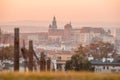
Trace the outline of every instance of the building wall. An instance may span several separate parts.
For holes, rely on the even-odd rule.
[[[49,57],[53,60],[53,64],[55,67],[57,72],[58,71],[65,71],[65,67],[66,61],[71,59],[71,56],[74,54],[66,54],[62,53],[60,54],[52,54],[50,55],[49,53]]]
[[[30,35],[27,37],[28,41],[31,40],[33,40],[34,43],[39,43],[39,37],[36,33],[35,35]]]
[[[120,66],[107,66],[99,65],[101,66],[96,65],[95,68],[95,72],[101,72],[105,73],[103,72],[107,73],[105,72],[112,73],[110,72],[115,73],[120,73]]]

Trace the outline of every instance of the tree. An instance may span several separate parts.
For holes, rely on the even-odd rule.
[[[65,68],[66,72],[68,70],[72,70],[72,64],[71,66],[72,62],[71,60],[67,60],[66,63]]]
[[[85,53],[85,49],[82,45],[81,43],[75,52],[76,53],[81,54],[79,55],[85,56],[86,54]]]
[[[90,53],[93,57],[98,59],[99,58],[108,57],[108,54],[111,53],[112,55],[116,54],[117,51],[116,50],[113,44],[106,42],[99,41],[99,42],[89,44],[89,45],[84,48],[87,48],[89,53],[89,55]]]
[[[0,60],[9,59],[13,59],[14,53],[14,47],[12,46],[8,46],[10,47],[5,47],[1,48],[0,53]]]
[[[66,71],[70,70],[79,71],[91,71],[92,69],[92,67],[90,63],[86,58],[79,54],[76,54],[72,56],[71,59],[72,60],[66,61],[65,69]]]

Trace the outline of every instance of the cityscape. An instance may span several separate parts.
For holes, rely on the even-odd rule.
[[[113,61],[117,59],[119,60],[120,59],[119,55],[120,57],[120,28],[115,29],[113,30],[109,30],[111,29],[105,30],[106,29],[99,27],[101,28],[87,27],[83,27],[79,29],[80,28],[74,28],[71,22],[70,22],[66,24],[65,25],[63,29],[59,29],[57,23],[56,17],[54,15],[53,19],[48,27],[48,32],[30,33],[20,33],[20,45],[21,49],[25,44],[28,49],[29,43],[27,43],[31,40],[32,40],[34,45],[34,49],[37,55],[39,56],[41,52],[45,52],[46,55],[52,59],[55,57],[55,63],[53,60],[53,65],[55,66],[55,70],[65,70],[65,64],[67,60],[69,60],[72,55],[76,53],[75,52],[81,43],[84,47],[90,44],[96,43],[98,42],[102,42],[109,43],[113,45],[115,50],[116,50],[116,53],[114,57],[112,56],[112,52],[108,53],[106,59],[106,56],[104,56],[100,58],[102,60],[99,60],[104,62],[99,64],[101,67],[104,63],[105,65],[105,60],[108,59],[108,61]],[[1,48],[3,47],[14,46],[14,34],[10,33],[3,33],[2,35],[2,29],[1,32],[1,42],[0,46]],[[87,55],[88,59],[93,62],[93,60],[97,60],[95,56],[91,54]],[[117,71],[117,70],[112,69],[114,70],[108,70],[109,72],[113,71]],[[113,63],[108,63],[112,66]],[[119,67],[120,64],[120,63],[117,63]],[[119,72],[119,68],[118,67],[118,73]],[[115,62],[115,66],[117,67]],[[100,53],[96,54],[99,55],[99,54]],[[58,59],[58,63],[57,61]],[[104,69],[103,71],[105,71]],[[101,71],[102,73],[102,70]]]
[[[92,79],[96,80],[100,79],[101,80],[119,80],[120,76],[119,77],[120,71],[120,27],[119,20],[120,22],[119,7],[119,3],[120,1],[116,0],[110,0],[112,1],[104,0],[99,1],[90,0],[92,1],[87,0],[83,1],[84,0],[76,1],[71,0],[71,1],[66,0],[56,1],[53,0],[49,1],[40,1],[36,0],[26,1],[20,0],[22,1],[14,0],[10,1],[8,0],[4,1],[2,0],[0,4],[3,7],[0,7],[1,11],[2,11],[0,17],[1,17],[0,22],[0,74],[3,80],[8,80],[10,79],[15,80],[15,77],[19,79],[23,80],[31,78],[33,80],[43,79],[44,80],[68,80],[71,76],[71,80],[92,80]],[[10,73],[13,77],[8,77]],[[91,75],[97,75],[95,76],[89,76]],[[22,76],[21,78],[18,76]]]

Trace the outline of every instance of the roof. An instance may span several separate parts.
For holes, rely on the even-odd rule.
[[[111,61],[113,62],[107,61],[104,62],[100,60],[92,60],[91,63],[93,65],[109,65],[116,66],[120,66],[120,62],[116,61]]]
[[[72,29],[72,27],[71,23],[67,24],[63,27],[66,29]]]
[[[88,27],[85,27],[81,28],[80,32],[83,33],[87,33],[91,32],[98,33],[104,33],[105,32],[103,28],[96,28]]]
[[[54,32],[49,32],[49,34],[47,35],[52,36],[63,36],[64,34],[64,32],[62,31],[56,31]]]
[[[57,64],[66,64],[66,60],[57,60]]]
[[[40,32],[39,35],[48,35],[48,33],[46,32]]]

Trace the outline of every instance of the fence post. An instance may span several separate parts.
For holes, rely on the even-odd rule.
[[[28,68],[29,66],[29,71],[33,71],[33,41],[31,39],[29,42],[29,65]]]
[[[51,67],[51,60],[52,59],[48,58],[47,63],[47,71],[50,71]]]
[[[14,31],[14,71],[19,71],[19,50],[20,52],[19,43],[19,28],[15,28]]]

